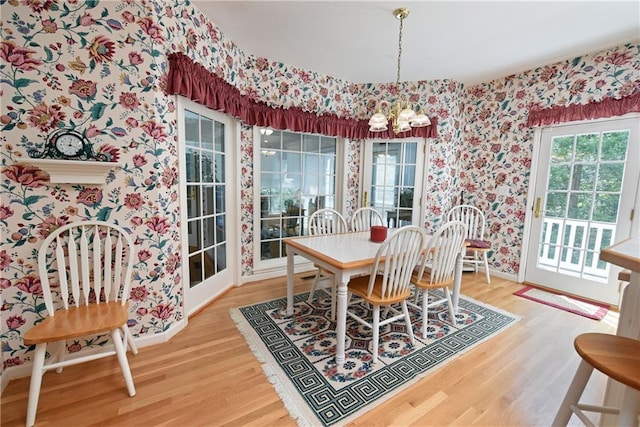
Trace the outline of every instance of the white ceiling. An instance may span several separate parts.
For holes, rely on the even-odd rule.
[[[640,2],[636,0],[626,1],[308,1],[233,1],[193,0],[193,4],[208,16],[217,27],[245,53],[356,83],[375,83],[396,81],[399,23],[391,12],[398,7],[408,7],[410,15],[404,22],[402,51],[401,80],[410,81],[450,78],[467,84],[480,83],[621,44],[640,41]]]

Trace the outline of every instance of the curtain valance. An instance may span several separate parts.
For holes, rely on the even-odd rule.
[[[398,138],[392,131],[376,133],[369,132],[368,121],[342,118],[332,114],[318,115],[304,111],[296,107],[287,108],[272,107],[241,94],[238,89],[182,53],[173,53],[168,56],[169,66],[167,89],[167,94],[179,94],[209,108],[227,113],[250,125],[269,127],[282,130],[286,129],[297,132],[313,133],[354,139],[377,138]],[[437,138],[437,118],[430,118],[431,125],[419,128],[412,128],[410,132],[403,133],[402,137],[416,137]]]
[[[619,116],[629,113],[636,112],[640,112],[640,92],[634,94],[620,99],[608,98],[601,101],[582,105],[556,106],[539,110],[530,110],[527,125],[530,126],[541,126],[582,120],[604,118]]]

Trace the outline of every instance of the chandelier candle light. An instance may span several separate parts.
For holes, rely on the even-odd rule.
[[[418,106],[418,112],[416,113],[405,97],[398,95],[389,112],[385,115],[379,105],[374,115],[370,119],[368,123],[370,132],[382,132],[388,130],[388,122],[391,121],[392,125],[392,129],[395,134],[408,131],[415,127],[422,127],[430,125],[430,120],[424,113],[421,106]],[[393,11],[393,15],[400,20],[398,46],[397,74],[396,87],[399,95],[399,91],[401,65],[403,21],[409,16],[409,10],[405,8],[398,8]]]

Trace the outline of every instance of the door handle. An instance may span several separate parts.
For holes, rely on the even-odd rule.
[[[541,198],[539,197],[537,197],[535,202],[534,211],[534,217],[539,219],[541,207]]]
[[[363,207],[368,207],[368,193],[366,190],[363,194]]]

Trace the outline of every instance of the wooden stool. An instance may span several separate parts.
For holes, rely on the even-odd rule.
[[[566,426],[573,412],[588,426],[594,425],[585,415],[582,410],[610,414],[619,414],[617,426],[638,426],[638,412],[640,405],[640,341],[620,336],[596,333],[586,333],[578,336],[574,341],[574,346],[582,360],[563,401],[553,422],[552,426]],[[579,400],[594,368],[626,386],[621,408],[615,408],[580,404]]]

